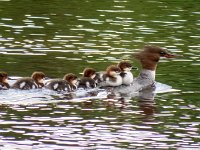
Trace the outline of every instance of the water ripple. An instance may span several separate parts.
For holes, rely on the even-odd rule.
[[[156,80],[169,84],[170,86],[161,84],[155,92],[150,94],[138,93],[134,95],[111,96],[105,91],[100,91],[97,96],[88,95],[93,91],[70,93],[59,93],[43,89],[24,91],[14,90],[0,91],[0,105],[1,109],[0,116],[0,149],[93,149],[199,149],[199,129],[200,109],[198,101],[199,87],[199,67],[200,63],[199,56],[199,37],[198,33],[200,21],[198,17],[200,15],[198,1],[172,2],[163,2],[151,0],[140,2],[128,0],[100,1],[69,1],[60,3],[56,1],[51,3],[41,2],[0,0],[0,25],[1,29],[0,40],[0,53],[1,71],[7,71],[11,77],[26,75],[35,70],[43,70],[48,76],[61,77],[67,72],[78,74],[86,67],[91,67],[100,71],[105,69],[108,65],[117,63],[121,60],[132,60],[131,54],[147,44],[165,47],[174,53],[182,55],[182,57],[168,60],[161,59],[157,72]],[[140,67],[135,60],[132,65]],[[134,75],[138,75],[138,71],[133,71]]]

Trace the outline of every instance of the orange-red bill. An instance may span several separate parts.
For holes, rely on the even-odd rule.
[[[179,57],[181,55],[169,54],[168,54],[163,55],[167,58],[172,58]]]

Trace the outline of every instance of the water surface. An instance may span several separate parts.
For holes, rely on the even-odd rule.
[[[0,115],[0,149],[7,149],[11,148],[20,149],[126,149],[200,149],[199,131],[200,117],[199,113],[200,109],[199,98],[200,46],[199,42],[200,36],[200,15],[199,2],[195,0],[186,1],[150,0],[146,1],[126,0],[75,0],[71,1],[55,0],[50,2],[46,0],[37,1],[29,0],[0,0],[0,70],[8,72],[10,76],[30,76],[34,70],[43,71],[50,78],[62,78],[64,74],[71,72],[79,75],[85,67],[92,67],[98,70],[105,70],[106,66],[117,63],[121,60],[131,60],[135,66],[140,67],[139,63],[131,58],[131,54],[141,48],[146,44],[151,44],[167,48],[173,53],[183,55],[183,57],[169,60],[161,59],[157,71],[156,81],[173,87],[170,92],[163,91],[155,93],[148,92],[132,97],[119,97],[112,95],[95,97],[85,96],[83,91],[78,93],[79,98],[69,99],[70,95],[61,94],[46,90],[18,91],[0,91],[1,110]],[[136,77],[140,70],[133,72]]]

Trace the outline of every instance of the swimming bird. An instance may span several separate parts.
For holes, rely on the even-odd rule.
[[[45,74],[42,72],[33,72],[31,76],[32,77],[24,77],[17,80],[12,86],[12,88],[17,89],[27,90],[37,88],[42,88],[44,85],[43,81],[44,83]]]
[[[83,72],[83,77],[88,77],[94,79],[96,75],[96,70],[92,68],[85,68]]]
[[[71,73],[66,74],[63,78],[63,79],[67,81],[68,81],[69,84],[72,91],[76,90],[78,87],[78,78],[75,74]]]
[[[6,90],[10,88],[10,84],[9,86],[7,79],[8,81],[8,74],[5,72],[0,72],[0,90]]]
[[[97,85],[100,87],[105,87],[109,86],[114,87],[122,85],[122,77],[120,76],[121,70],[118,66],[114,65],[111,65],[107,67],[106,72],[102,75],[102,79],[101,79],[102,81]]]
[[[156,46],[145,46],[140,52],[136,53],[133,54],[133,57],[140,61],[142,68],[142,69],[138,77],[136,78],[134,78],[133,83],[132,81],[131,86],[127,87],[120,87],[115,89],[115,91],[122,93],[126,93],[137,92],[148,87],[154,86],[155,82],[156,69],[159,61],[161,57],[169,58],[173,58],[177,56],[172,54],[171,54],[166,50],[160,47]]]
[[[66,91],[70,92],[75,90],[76,88],[77,90],[77,81],[78,77],[75,75],[71,73],[67,73],[69,74],[64,75],[63,79],[52,79],[45,83],[45,87],[52,90],[57,91]]]
[[[83,72],[83,77],[80,78],[78,86],[80,88],[86,89],[89,88],[95,88],[97,85],[96,76],[97,74],[95,69],[91,68],[85,68]]]
[[[119,62],[117,66],[121,69],[121,73],[120,74],[122,78],[122,84],[125,85],[129,85],[133,82],[133,78],[134,78],[132,73],[131,70],[133,69],[137,69],[137,68],[132,66],[132,64],[126,61],[122,61],[120,62]]]

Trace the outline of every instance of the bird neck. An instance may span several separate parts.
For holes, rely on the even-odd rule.
[[[143,69],[154,71],[156,70],[157,66],[157,64],[159,60],[157,61],[153,61],[146,59],[142,60],[141,59],[141,64]]]
[[[155,78],[156,70],[142,69],[141,73],[140,71],[140,76],[143,78],[147,78],[152,80],[155,81]]]

